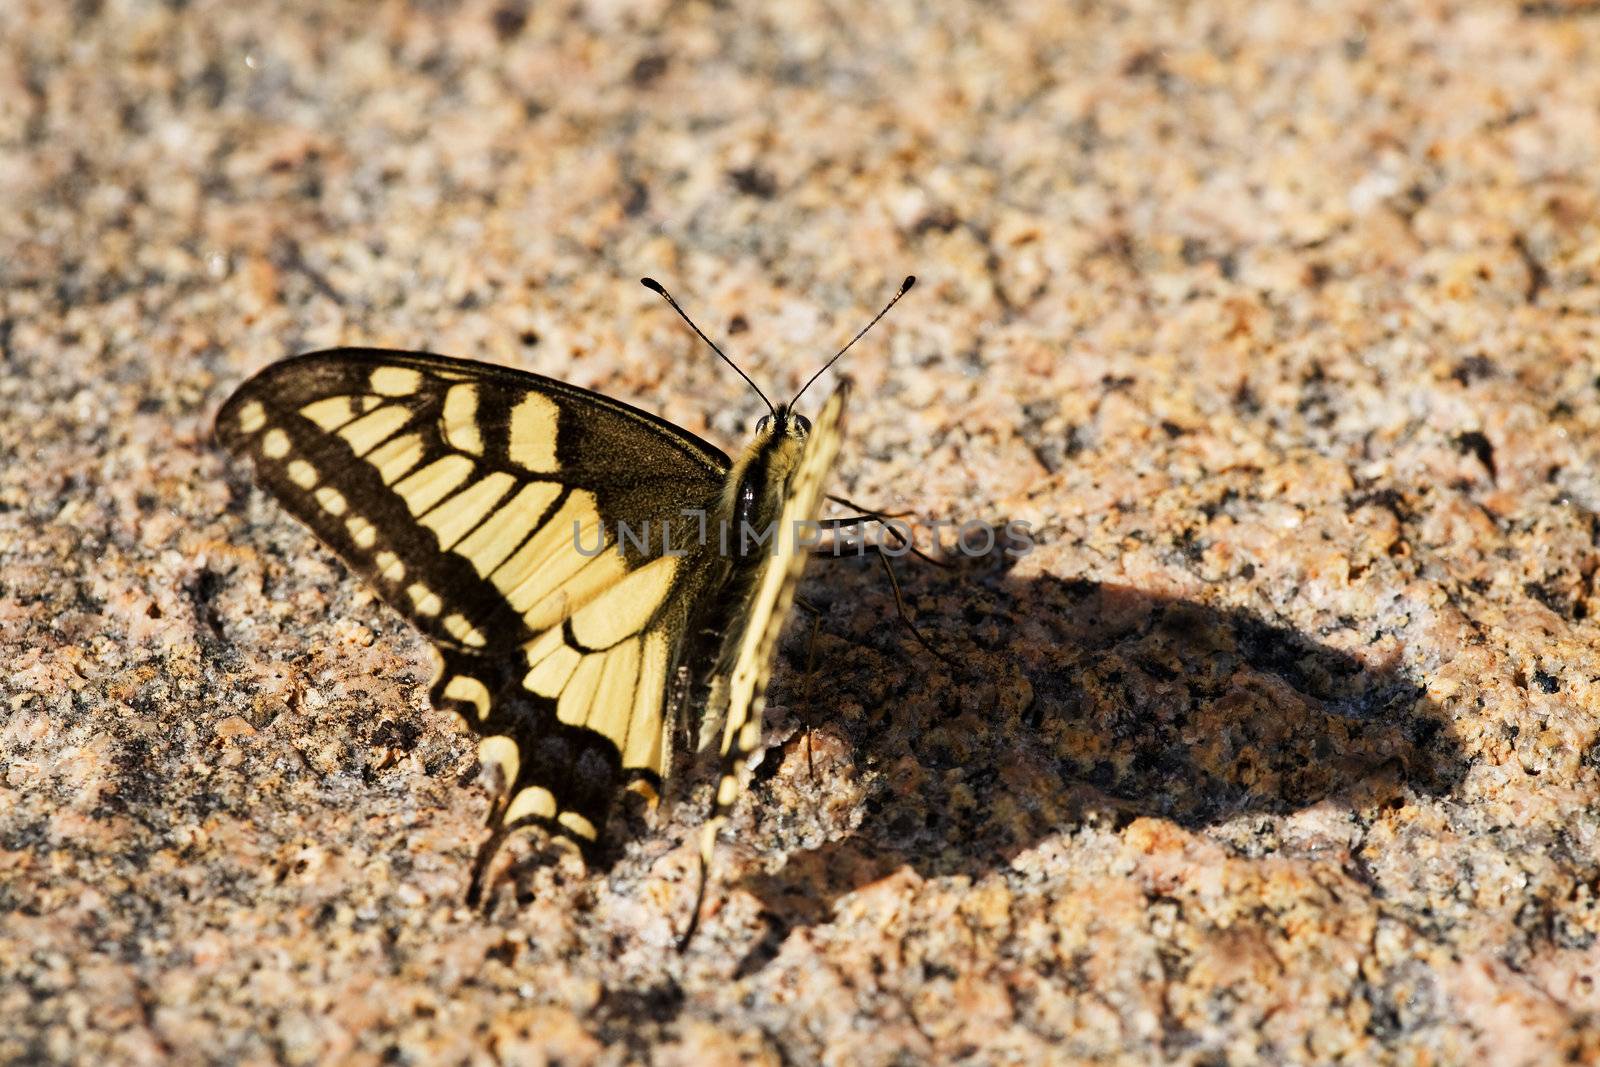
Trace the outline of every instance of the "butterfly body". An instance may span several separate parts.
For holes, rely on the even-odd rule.
[[[773,409],[735,461],[692,434],[639,409],[551,378],[423,353],[341,348],[281,361],[242,385],[217,414],[217,437],[232,453],[253,459],[259,480],[432,642],[439,661],[430,696],[480,736],[479,758],[496,783],[489,840],[474,871],[473,892],[501,839],[521,827],[537,824],[594,852],[620,785],[637,782],[648,792],[662,791],[683,756],[715,748],[720,762],[711,831],[737,796],[737,771],[760,740],[762,707],[778,636],[807,555],[795,532],[815,517],[840,434],[844,390],[826,401],[815,426],[785,406]],[[684,676],[706,699],[686,708]]]

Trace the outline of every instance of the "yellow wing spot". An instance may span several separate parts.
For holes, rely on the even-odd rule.
[[[342,427],[338,432],[358,456],[364,456],[399,431],[410,418],[410,413],[405,408],[395,405],[380,407]]]
[[[489,474],[459,493],[431,509],[420,521],[436,533],[441,549],[449,549],[480,524],[489,512],[505,495],[515,483],[515,478],[502,471],[496,471]]]
[[[297,459],[290,462],[287,466],[287,473],[291,481],[302,488],[309,490],[313,488],[318,484],[319,478],[318,472],[315,467],[306,461]]]
[[[498,768],[504,785],[508,788],[516,781],[520,768],[520,753],[517,745],[513,739],[504,735],[494,735],[482,738],[478,746],[478,758],[482,766]]]
[[[583,554],[574,550],[575,543],[584,545],[586,550],[596,544],[601,525],[594,496],[587,491],[579,490],[571,493],[560,509],[504,563],[493,572],[490,579],[506,597],[513,610],[523,612],[589,561]],[[603,554],[618,555],[608,549]]]
[[[577,552],[570,553],[585,564],[577,573],[549,591],[541,601],[522,614],[530,630],[538,631],[554,625],[589,602],[596,594],[622,579],[627,572],[627,563],[619,552],[608,549],[597,556],[585,561]]]
[[[354,543],[361,549],[369,549],[376,543],[376,529],[371,523],[361,516],[354,516],[345,522]]]
[[[446,617],[443,622],[445,630],[462,643],[470,647],[481,648],[486,644],[486,637],[478,630],[462,615],[455,613]]]
[[[398,582],[404,578],[406,571],[405,566],[394,553],[385,551],[377,554],[374,561],[379,571],[379,577],[391,582]]]
[[[408,587],[407,592],[413,603],[418,614],[425,616],[435,616],[442,610],[443,604],[442,599],[426,585],[419,582]]]
[[[339,491],[328,485],[316,491],[315,497],[316,500],[323,510],[334,516],[342,515],[347,509],[347,500]]]
[[[663,556],[644,565],[601,593],[571,617],[572,633],[583,646],[599,649],[607,648],[641,630],[657,610],[671,588],[679,560],[673,557]]]
[[[554,698],[562,694],[573,674],[583,660],[582,655],[564,644],[546,657],[525,676],[523,684],[526,689],[541,696]],[[556,633],[559,639],[559,629]]]
[[[631,640],[617,645],[605,654],[603,672],[584,725],[610,739],[620,752],[624,747],[635,701],[635,691],[639,673],[639,641]]]
[[[240,410],[238,417],[238,424],[241,431],[246,434],[253,434],[262,428],[266,422],[266,413],[263,405],[258,401],[248,401]]]
[[[389,440],[365,457],[376,469],[385,484],[392,484],[419,464],[425,454],[421,433],[413,433],[399,436]]]
[[[476,710],[480,721],[487,718],[492,706],[491,696],[486,686],[476,678],[464,675],[458,675],[451,678],[443,690],[444,697],[470,703]]]
[[[481,578],[486,577],[503,563],[517,547],[530,528],[561,493],[560,485],[547,482],[533,482],[523,487],[515,496],[455,547],[453,551],[469,560]]]
[[[352,398],[348,396],[337,396],[316,401],[301,408],[299,413],[327,432],[334,432],[355,418],[358,414]]]
[[[454,447],[475,456],[483,455],[483,443],[477,420],[477,387],[468,383],[451,387],[446,394],[441,426],[446,441]]]
[[[656,789],[645,780],[636,778],[624,785],[625,790],[636,794],[645,799],[652,809],[659,803],[660,795]]]
[[[511,461],[530,471],[547,473],[559,470],[557,451],[559,410],[556,404],[546,396],[530,392],[511,411],[509,421],[508,454]]]
[[[376,393],[387,396],[408,396],[415,392],[421,384],[421,375],[419,371],[410,368],[389,366],[375,369],[369,379],[371,389]]]
[[[404,500],[413,517],[431,509],[437,502],[456,489],[472,473],[473,463],[466,457],[456,453],[435,461],[403,479],[393,488]]]
[[[560,721],[571,726],[583,726],[587,721],[589,710],[593,706],[604,667],[605,656],[601,653],[584,657],[561,692],[557,707],[557,715]]]
[[[264,455],[272,459],[280,459],[290,453],[291,443],[288,436],[283,430],[275,428],[267,432],[263,439],[262,450]]]
[[[530,786],[520,791],[507,808],[502,818],[502,823],[508,825],[527,817],[553,818],[557,812],[554,796],[547,788],[540,786]]]
[[[558,818],[559,824],[571,832],[590,841],[595,841],[597,837],[597,831],[593,824],[586,818],[580,814],[570,811],[563,811]]]
[[[667,683],[669,652],[665,631],[656,630],[643,637],[638,678],[631,716],[622,753],[623,767],[646,769],[662,775],[662,707]]]
[[[526,663],[530,668],[538,665],[547,657],[558,649],[566,647],[560,628],[552,628],[543,632],[534,640],[524,645]]]

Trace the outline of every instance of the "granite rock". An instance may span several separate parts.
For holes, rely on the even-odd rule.
[[[23,0],[0,6],[0,756],[0,1061],[221,1063],[1588,1062],[1600,1057],[1600,359],[1600,25],[1587,2],[922,3],[737,5],[610,0],[342,4]],[[837,484],[843,495],[928,518],[1029,523],[1033,550],[898,564],[909,610],[946,663],[912,641],[873,560],[816,564],[803,592],[820,610],[812,673],[808,625],[787,634],[768,715],[769,747],[723,841],[720,886],[690,951],[673,951],[692,892],[694,804],[634,820],[599,870],[537,839],[516,843],[483,914],[461,904],[487,803],[470,738],[427,704],[424,645],[210,442],[211,414],[244,376],[291,352],[348,343],[414,347],[502,362],[607,391],[734,448],[761,405],[636,279],[660,277],[764,386],[793,390],[912,271],[923,283],[840,367],[858,385]]]

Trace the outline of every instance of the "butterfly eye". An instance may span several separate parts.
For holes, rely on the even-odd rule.
[[[807,435],[811,432],[812,426],[810,420],[805,417],[800,415],[796,415],[795,420],[801,432]]]
[[[761,417],[758,421],[756,428],[758,433],[765,432],[772,422],[772,415],[767,415]]]

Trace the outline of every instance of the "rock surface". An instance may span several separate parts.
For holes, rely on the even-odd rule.
[[[1600,1058],[1600,477],[1600,19],[1572,2],[745,5],[594,0],[345,4],[22,0],[0,6],[0,876],[0,1061],[107,1063],[684,1063],[1547,1061]],[[923,283],[842,365],[859,386],[837,486],[845,495],[932,518],[1030,522],[1033,552],[899,567],[910,611],[954,666],[930,658],[895,624],[890,591],[871,560],[813,566],[804,595],[821,608],[815,675],[806,678],[808,625],[790,627],[769,711],[770,747],[723,841],[721,891],[689,953],[672,950],[690,900],[692,806],[619,844],[604,871],[532,840],[514,848],[486,915],[459,903],[487,803],[469,738],[426,704],[427,649],[210,442],[211,413],[245,376],[284,354],[342,343],[419,347],[529,368],[629,399],[733,448],[761,408],[636,279],[657,276],[774,392],[791,390],[913,270]]]

